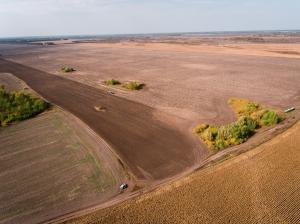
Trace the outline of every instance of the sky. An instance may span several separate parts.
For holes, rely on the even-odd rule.
[[[0,37],[31,36],[68,35],[87,35],[145,33],[195,32],[216,31],[270,30],[300,29],[300,0],[0,0]]]

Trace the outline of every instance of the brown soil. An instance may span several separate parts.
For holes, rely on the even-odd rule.
[[[25,45],[0,45],[0,50],[3,55],[11,60],[60,76],[81,82],[88,85],[105,90],[112,89],[104,86],[102,81],[113,78],[120,80],[136,80],[146,84],[145,89],[138,92],[131,92],[114,89],[116,95],[141,103],[182,118],[186,121],[187,127],[192,127],[199,123],[209,123],[224,124],[235,120],[234,114],[227,105],[228,98],[233,97],[247,98],[262,104],[282,108],[300,105],[299,78],[300,67],[299,56],[294,52],[300,52],[300,43],[270,43],[266,42],[261,44],[249,43],[203,44],[188,44],[191,40],[187,39],[187,44],[154,43],[150,40],[141,44],[135,41],[115,43],[94,43],[64,44],[48,47]],[[77,71],[71,74],[61,74],[58,69],[65,64],[75,67]]]
[[[152,223],[168,223],[172,224],[191,223],[300,223],[299,211],[300,205],[300,162],[300,123],[298,122],[295,126],[268,142],[244,154],[215,166],[198,171],[187,177],[151,192],[113,207],[101,210],[85,216],[66,222],[75,224],[94,223],[124,223],[139,223],[143,224]]]
[[[0,85],[3,85],[5,89],[5,90],[10,91],[21,91],[21,92],[29,94],[36,97],[41,98],[41,97],[23,81],[15,76],[9,73],[0,73]]]
[[[197,146],[197,140],[191,137],[189,133],[184,133],[179,131],[172,125],[168,125],[155,116],[155,110],[147,106],[115,96],[110,95],[103,91],[60,77],[56,76],[22,65],[2,59],[0,62],[0,72],[8,72],[13,74],[24,81],[31,87],[49,101],[67,110],[77,116],[94,130],[113,148],[139,180],[145,180],[158,181],[162,179],[169,178],[186,170],[196,165],[206,151],[204,147],[202,149],[202,156]],[[100,105],[106,108],[105,113],[99,113],[94,108],[95,105]],[[167,116],[170,121],[175,120],[171,116]],[[163,117],[163,113],[159,116]]]

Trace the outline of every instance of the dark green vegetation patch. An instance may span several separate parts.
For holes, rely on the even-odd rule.
[[[220,126],[216,126],[205,124],[201,124],[196,127],[194,131],[202,140],[209,148],[216,152],[225,148],[243,143],[255,133],[256,129],[265,126],[270,126],[279,123],[282,119],[277,112],[264,107],[254,102],[245,99],[231,98],[228,102],[233,109],[237,115],[238,119],[236,122],[231,123],[227,125]]]
[[[5,126],[15,121],[20,121],[34,116],[42,112],[49,107],[49,104],[41,99],[35,98],[27,94],[20,92],[9,92],[5,91],[4,87],[0,87],[0,126]]]

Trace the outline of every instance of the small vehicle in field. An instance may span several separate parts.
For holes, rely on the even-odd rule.
[[[114,95],[114,92],[110,91],[106,92],[110,95]]]
[[[120,189],[123,190],[127,189],[128,188],[128,184],[124,183],[120,185]]]
[[[295,107],[292,107],[287,109],[283,112],[287,113],[291,112],[295,110]]]

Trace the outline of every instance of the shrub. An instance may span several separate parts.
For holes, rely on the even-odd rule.
[[[262,117],[266,110],[264,109],[262,109],[254,112],[250,115],[251,117],[252,118],[256,121],[258,125],[261,125],[260,121]]]
[[[120,81],[113,79],[108,80],[104,81],[105,84],[108,85],[119,85],[122,83]]]
[[[240,116],[245,115],[249,115],[259,109],[259,104],[256,103],[246,99],[234,98],[230,98],[228,101],[228,103],[236,113]]]
[[[250,114],[256,111],[259,107],[259,105],[255,103],[250,101],[250,102],[247,103],[246,108],[246,113],[249,114]]]
[[[123,87],[130,90],[139,90],[143,88],[144,86],[144,84],[134,81],[130,82],[123,84]]]
[[[67,73],[76,71],[74,68],[66,66],[65,66],[61,68],[61,71]]]
[[[212,150],[218,150],[223,149],[229,146],[234,145],[240,144],[244,142],[254,133],[257,126],[257,122],[250,117],[242,116],[244,117],[239,118],[238,121],[231,123],[231,124],[218,127],[205,125],[199,125],[195,128],[195,132],[200,135],[201,139],[208,145],[209,145]]]
[[[198,134],[202,132],[210,126],[206,124],[199,124],[201,125],[197,125],[194,129],[194,133],[197,133]]]
[[[0,126],[5,126],[10,123],[16,121],[20,121],[29,118],[38,114],[47,109],[49,105],[44,101],[40,99],[34,98],[27,94],[22,93],[18,92],[7,92],[3,89],[5,88],[0,88]]]
[[[254,134],[256,129],[264,125],[268,126],[273,125],[278,123],[283,119],[274,111],[262,108],[259,104],[245,99],[231,98],[228,102],[233,108],[238,115],[238,120],[229,124],[218,127],[205,124],[198,125],[194,130],[195,133],[199,135],[202,140],[206,143],[208,147],[214,151],[218,151],[225,148],[243,143]]]
[[[236,140],[240,140],[243,142],[249,138],[254,132],[257,126],[257,124],[255,120],[250,117],[245,116],[240,118],[238,118],[240,119],[231,126],[230,131],[231,138],[235,138]]]
[[[277,113],[273,111],[269,110],[266,110],[263,114],[260,120],[260,123],[263,125],[270,126],[276,124],[278,124],[281,120],[281,119]]]

